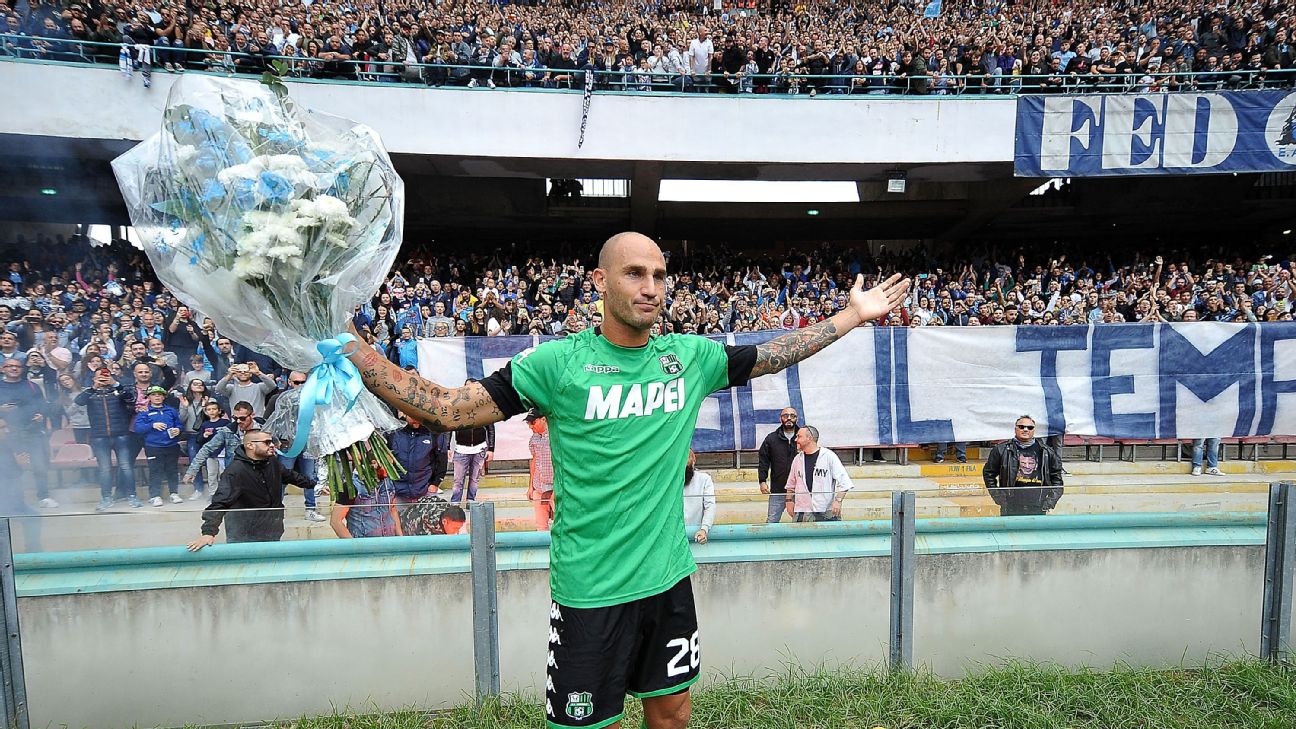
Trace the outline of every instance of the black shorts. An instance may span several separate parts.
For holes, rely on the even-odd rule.
[[[643,698],[679,693],[698,680],[700,664],[699,634],[690,579],[685,578],[663,593],[622,604],[596,608],[570,608],[551,603],[546,693],[546,716],[548,728],[600,729],[623,718],[625,695]]]

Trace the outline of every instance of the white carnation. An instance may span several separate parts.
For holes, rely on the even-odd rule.
[[[356,222],[349,214],[349,210],[344,202],[335,197],[327,195],[317,196],[314,202],[316,213],[320,218],[332,222],[340,222],[352,225]]]
[[[243,279],[268,277],[272,271],[269,259],[263,257],[251,255],[241,255],[236,258],[231,272],[236,276]]]

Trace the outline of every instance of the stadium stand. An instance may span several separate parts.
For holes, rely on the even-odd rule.
[[[482,87],[581,88],[584,72],[592,72],[596,88],[636,91],[682,90],[726,93],[883,94],[976,94],[1084,91],[1173,91],[1288,87],[1296,80],[1296,15],[1283,0],[1270,0],[1227,6],[1186,0],[1145,2],[984,2],[948,0],[936,17],[924,17],[927,2],[896,0],[874,3],[640,0],[629,2],[537,2],[510,4],[477,1],[389,3],[370,13],[336,1],[297,4],[255,0],[232,4],[115,1],[56,3],[45,0],[8,0],[0,5],[0,54],[44,60],[118,64],[124,74],[196,70],[259,74],[281,59],[288,75],[307,78]]]

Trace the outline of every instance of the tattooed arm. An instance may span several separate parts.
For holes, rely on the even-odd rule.
[[[813,355],[864,322],[880,318],[902,303],[909,290],[909,278],[902,279],[900,274],[895,274],[867,292],[863,291],[863,276],[858,276],[850,292],[850,304],[831,318],[812,326],[793,331],[757,346],[757,361],[751,372],[752,378],[778,372]]]
[[[347,357],[359,370],[364,384],[379,398],[401,411],[417,419],[431,431],[448,431],[468,427],[481,426],[504,420],[505,415],[481,383],[475,382],[456,388],[442,387],[413,373],[405,371],[368,345],[361,342],[358,350]]]

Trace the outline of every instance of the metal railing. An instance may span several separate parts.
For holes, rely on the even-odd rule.
[[[890,565],[888,663],[891,670],[906,671],[914,668],[913,649],[915,635],[914,602],[919,583],[915,554],[924,549],[918,534],[978,531],[1030,533],[1072,528],[1110,529],[1209,525],[1211,517],[1200,514],[1111,514],[1096,516],[1025,516],[978,519],[915,519],[915,495],[912,490],[892,493],[890,519],[850,524],[818,524],[814,530],[788,525],[763,526],[784,539],[796,536],[817,538],[838,536],[851,538],[890,533]],[[1263,611],[1259,627],[1261,658],[1278,663],[1290,660],[1293,581],[1296,577],[1296,522],[1290,510],[1296,489],[1290,482],[1271,483],[1264,556]],[[471,605],[476,698],[480,701],[500,695],[500,649],[497,545],[494,503],[474,502],[471,506],[470,565],[472,588]],[[7,726],[24,729],[29,725],[12,542],[10,538],[10,517],[0,516],[0,619],[6,627],[6,641],[0,642],[0,705]],[[344,558],[365,545],[349,540],[305,549],[276,544],[240,546],[286,553],[290,549],[320,557],[326,550]],[[548,534],[513,535],[507,540],[513,549],[522,545],[547,547]],[[738,527],[717,528],[718,542],[745,538]],[[162,552],[151,550],[138,560],[152,568]],[[96,570],[122,557],[120,552],[114,557],[97,556],[109,562],[96,564]],[[217,557],[199,557],[186,552],[186,560],[216,561]],[[1227,522],[1223,513],[1214,518],[1221,525]],[[314,579],[337,579],[334,575]],[[379,549],[390,549],[386,542]]]
[[[674,92],[773,95],[882,96],[993,96],[1044,93],[1102,93],[1181,92],[1283,88],[1296,87],[1296,69],[1224,70],[1196,72],[1064,73],[1036,75],[995,72],[984,74],[927,73],[922,75],[810,73],[800,68],[774,73],[686,73],[661,67],[629,70],[606,70],[590,65],[556,68],[500,62],[497,66],[456,62],[411,63],[379,59],[339,59],[325,48],[318,56],[290,56],[162,45],[146,46],[0,33],[0,58],[81,65],[129,65],[145,73],[169,65],[180,70],[212,73],[259,75],[281,62],[286,76],[295,80],[367,84],[419,84],[436,87],[495,88],[582,92],[586,74],[592,74],[595,91],[631,93],[667,93]]]

